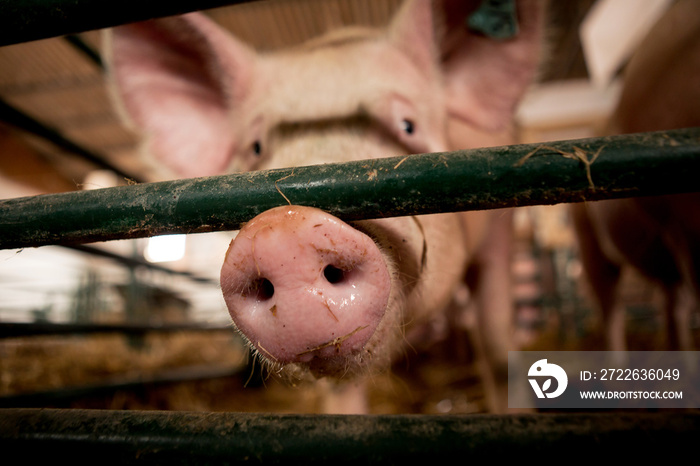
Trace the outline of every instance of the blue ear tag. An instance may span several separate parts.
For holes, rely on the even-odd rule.
[[[498,40],[503,40],[512,38],[518,34],[519,30],[516,9],[516,0],[482,0],[481,4],[478,8],[466,21],[468,28],[474,31],[479,32],[490,38]]]

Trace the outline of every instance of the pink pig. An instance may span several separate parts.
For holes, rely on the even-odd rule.
[[[700,303],[700,193],[672,195],[584,203],[572,206],[572,214],[578,235],[584,268],[590,284],[594,301],[602,314],[607,346],[610,350],[621,351],[627,348],[625,337],[625,313],[618,296],[622,267],[631,266],[662,287],[665,298],[668,349],[691,351],[694,346],[689,319]],[[695,0],[680,0],[674,4],[649,33],[626,68],[622,95],[610,124],[609,133],[628,133],[674,129],[700,125],[700,17]]]
[[[299,46],[271,53],[257,53],[199,13],[118,27],[111,37],[110,72],[125,111],[145,136],[148,152],[178,176],[187,177],[365,159],[512,143],[511,126],[513,110],[538,69],[542,8],[537,0],[518,1],[520,32],[517,38],[498,42],[469,32],[464,21],[480,2],[408,0],[386,30],[352,27],[335,31]],[[414,329],[449,306],[469,264],[476,268],[473,293],[479,305],[487,359],[503,374],[509,347],[510,320],[508,247],[509,213],[497,212],[431,215],[361,221],[348,224],[315,208],[285,205],[260,214],[244,226],[229,247],[221,273],[221,287],[234,324],[265,362],[299,376],[362,379],[363,375],[386,368]],[[327,409],[365,412],[360,383],[340,392],[355,392],[357,401]],[[506,408],[501,400],[494,410]]]

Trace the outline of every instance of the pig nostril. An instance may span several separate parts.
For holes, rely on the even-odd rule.
[[[265,278],[261,278],[253,282],[252,287],[253,292],[259,301],[265,301],[271,299],[275,293],[274,286],[271,281]]]
[[[337,284],[341,282],[345,279],[346,274],[343,270],[332,265],[327,265],[324,270],[324,276],[329,283],[333,284]]]

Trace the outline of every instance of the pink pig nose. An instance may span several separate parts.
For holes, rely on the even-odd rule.
[[[236,326],[266,358],[280,363],[309,362],[315,358],[329,359],[340,356],[349,356],[360,351],[373,334],[387,307],[391,285],[389,272],[379,249],[367,235],[323,211],[311,207],[288,206],[271,209],[259,215],[245,225],[230,245],[221,272],[221,285],[227,306]]]

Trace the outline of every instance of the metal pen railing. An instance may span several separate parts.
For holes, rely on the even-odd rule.
[[[23,462],[35,463],[60,458],[70,459],[71,464],[213,464],[400,465],[415,462],[425,464],[443,459],[462,463],[473,462],[520,461],[527,457],[575,458],[577,462],[606,460],[645,461],[663,459],[672,451],[674,455],[695,454],[695,438],[700,426],[700,414],[662,413],[571,413],[501,416],[415,416],[399,415],[365,416],[228,413],[187,413],[183,412],[8,409],[0,412],[0,447],[7,458],[22,458]]]
[[[268,209],[285,204],[305,205],[320,208],[344,220],[498,208],[697,191],[700,187],[696,175],[700,169],[700,127],[680,130],[538,144],[530,144],[419,155],[234,174],[11,199],[0,201],[0,248],[16,248],[54,244],[70,244],[151,236],[169,233],[189,233],[239,229],[242,224]]]

